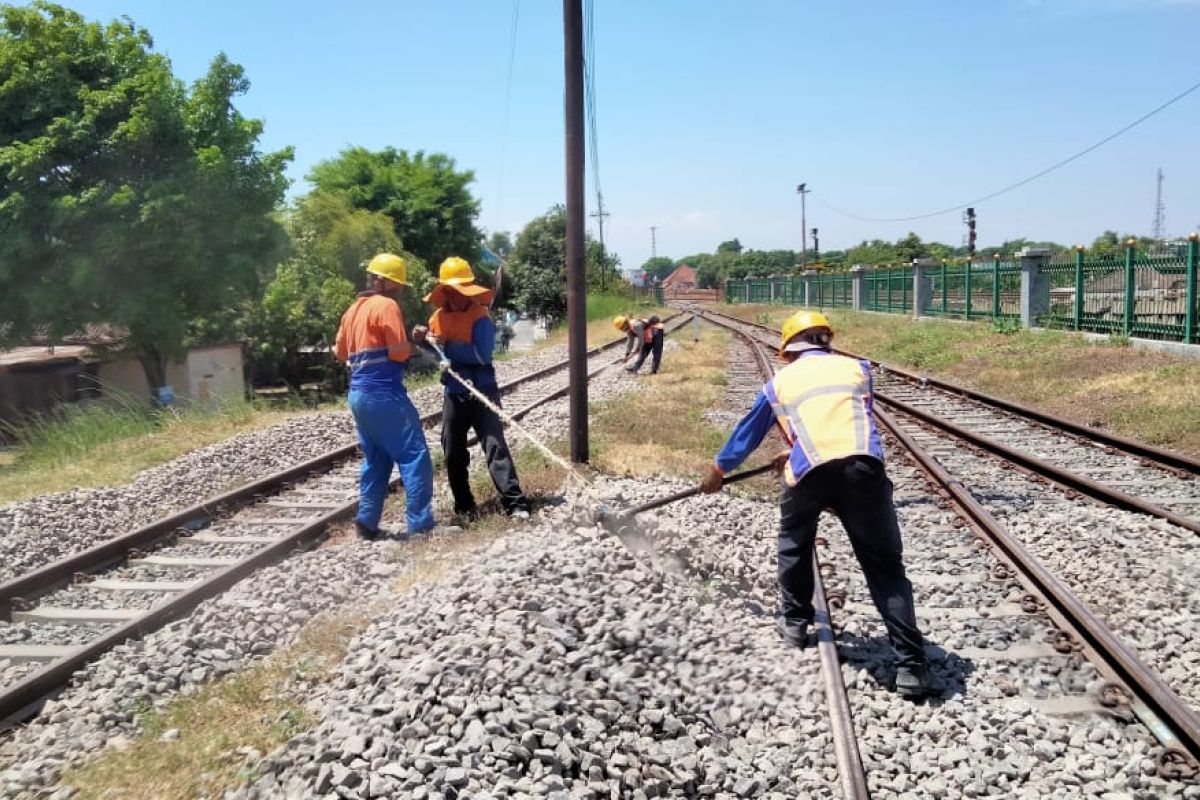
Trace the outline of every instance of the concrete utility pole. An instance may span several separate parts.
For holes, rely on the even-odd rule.
[[[656,226],[651,226],[650,231],[651,231],[652,245],[652,259],[657,257],[656,254]]]
[[[589,215],[598,219],[599,239],[602,259],[600,277],[601,288],[606,288],[606,277],[607,273],[606,254],[604,231],[604,222],[606,217],[611,215],[604,210],[603,196],[597,193],[597,202],[598,210]]]
[[[812,227],[811,232],[814,242],[813,252],[814,250],[814,261],[818,264],[820,263],[818,231],[818,227]]]
[[[563,0],[565,102],[566,240],[567,301],[569,348],[569,415],[570,459],[576,463],[583,463],[589,460],[588,437],[586,311],[584,232],[585,221],[584,192],[584,121],[582,0]]]
[[[968,261],[973,260],[976,250],[976,213],[974,207],[966,209],[964,220],[968,228],[967,246],[968,252]]]
[[[807,267],[807,241],[806,210],[805,197],[810,190],[806,189],[806,183],[800,183],[797,188],[797,193],[800,194],[802,203],[802,255],[801,264],[802,268]]]

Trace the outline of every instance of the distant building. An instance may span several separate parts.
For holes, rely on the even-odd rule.
[[[59,346],[31,345],[0,351],[0,423],[14,423],[29,415],[49,413],[64,403],[106,396],[126,396],[139,401],[150,399],[150,389],[140,363],[134,358],[104,355],[104,346],[110,346],[116,341],[108,331],[91,330]],[[244,396],[245,390],[242,344],[237,343],[190,347],[182,361],[167,363],[166,381],[179,399],[201,404]]]
[[[664,295],[693,290],[697,287],[697,278],[695,270],[686,264],[682,264],[662,281]]]

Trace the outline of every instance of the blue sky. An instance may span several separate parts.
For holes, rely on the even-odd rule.
[[[845,247],[865,238],[894,239],[912,230],[928,240],[962,241],[960,213],[905,223],[862,222],[833,212],[822,201],[865,217],[919,215],[981,196],[1081,150],[1200,80],[1195,44],[1200,28],[1200,0],[921,0],[857,2],[826,0],[594,0],[600,178],[609,212],[605,238],[629,268],[650,256],[650,226],[657,226],[658,254],[682,257],[737,236],[747,248],[799,248],[800,204],[795,184],[808,182],[808,227],[820,227],[822,249]],[[196,79],[219,50],[245,66],[253,87],[239,108],[265,121],[264,147],[295,146],[293,193],[303,192],[309,167],[349,145],[443,151],[474,172],[483,228],[513,231],[563,198],[561,3],[539,0],[520,1],[511,87],[508,81],[512,0],[428,2],[216,0],[191,4],[158,0],[78,0],[69,4],[92,19],[126,15],[148,29],[184,80]],[[1200,225],[1200,96],[1200,90],[1115,141],[1044,179],[978,207],[980,246],[1019,236],[1086,242],[1106,228],[1149,234],[1153,215],[1156,168],[1164,169],[1167,232],[1180,236]]]

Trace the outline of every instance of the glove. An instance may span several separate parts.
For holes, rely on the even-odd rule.
[[[773,471],[777,474],[781,474],[790,457],[791,453],[790,449],[779,452],[775,455],[772,460]]]
[[[428,328],[423,325],[418,325],[413,328],[411,335],[411,339],[418,344],[424,342],[428,335]]]
[[[438,366],[440,370],[445,371],[451,367],[451,362],[447,359],[443,359],[439,361]]]
[[[724,476],[718,468],[714,466],[701,482],[699,488],[700,492],[704,494],[711,494],[720,491],[723,485]]]

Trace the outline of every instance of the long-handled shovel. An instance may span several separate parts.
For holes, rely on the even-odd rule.
[[[634,519],[638,514],[655,509],[700,493],[699,487],[693,487],[625,509],[615,511],[604,505],[598,507],[595,519],[605,531],[615,536],[632,552],[636,554],[645,553],[662,562],[660,566],[677,574],[685,572],[686,565],[671,557],[663,558],[651,537],[641,530]],[[722,486],[767,473],[775,469],[775,465],[771,463],[760,467],[744,471],[723,479]]]

